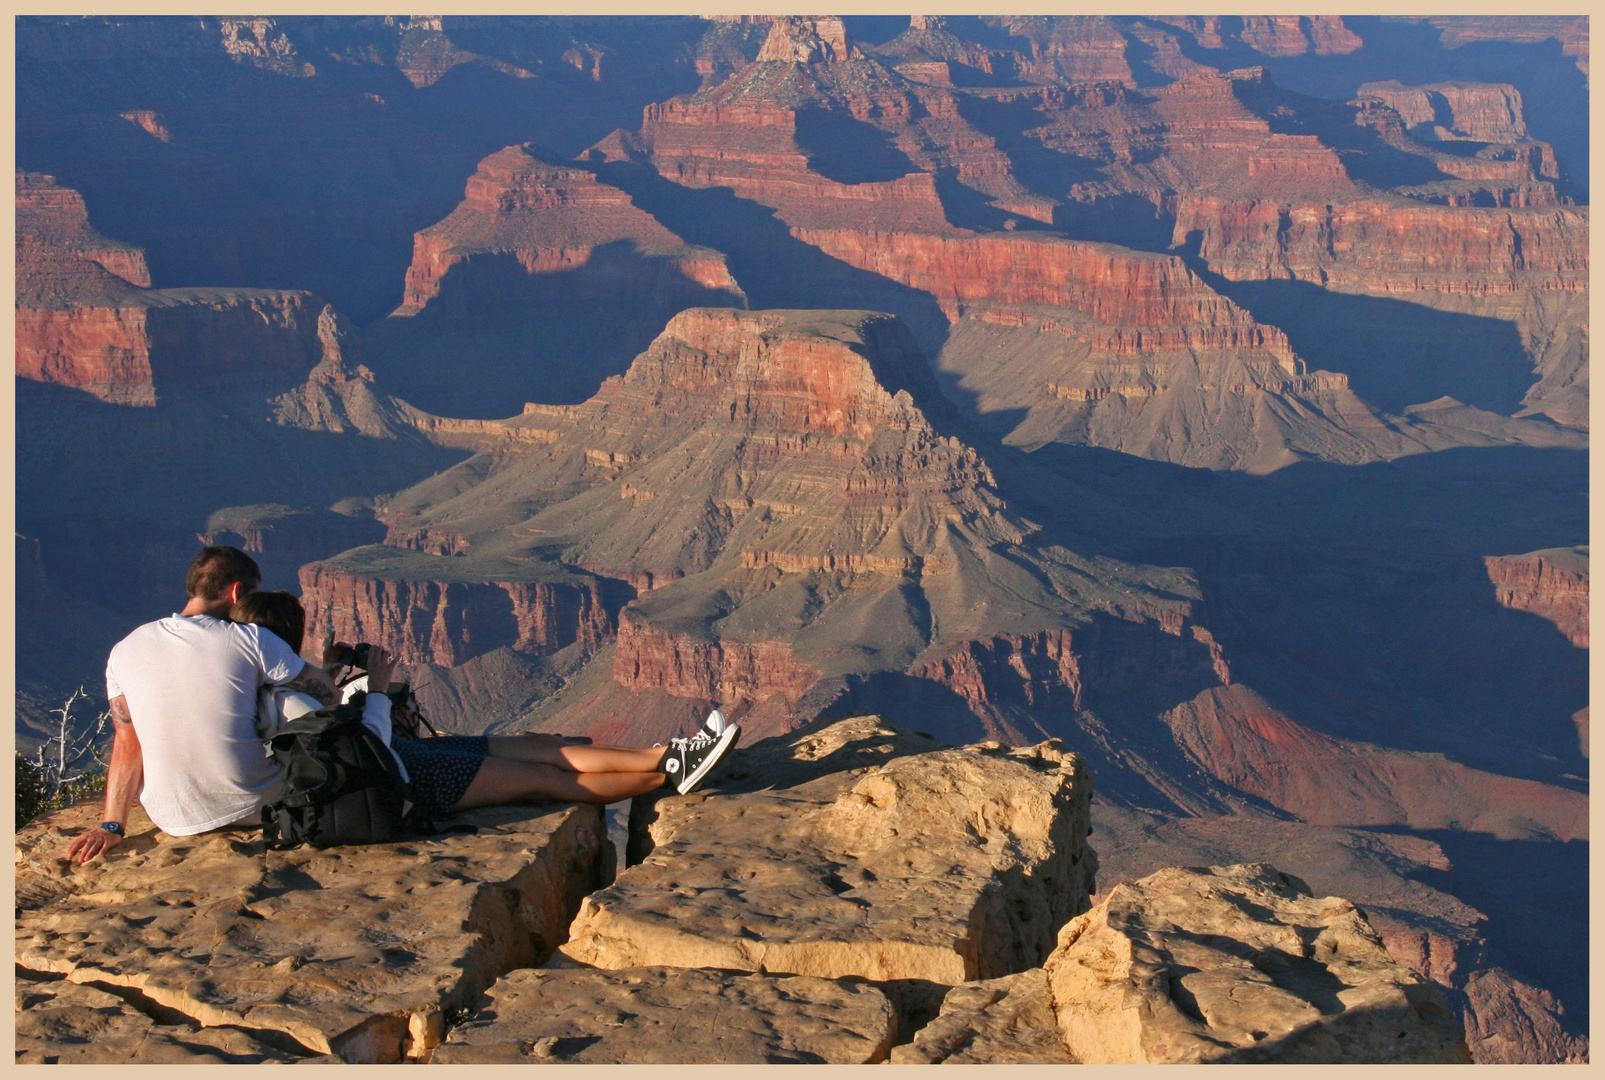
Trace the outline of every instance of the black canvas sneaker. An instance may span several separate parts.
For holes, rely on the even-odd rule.
[[[714,709],[708,716],[696,734],[686,739],[678,739],[677,742],[686,742],[697,748],[711,745],[717,741],[727,727],[732,726],[720,710]],[[660,741],[652,743],[652,748],[662,748],[666,744]]]
[[[729,725],[715,738],[704,731],[690,739],[675,738],[671,742],[659,768],[666,774],[665,786],[674,786],[679,794],[687,794],[698,788],[723,757],[737,742],[740,732],[739,725]]]

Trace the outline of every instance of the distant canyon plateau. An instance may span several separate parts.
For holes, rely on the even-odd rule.
[[[690,733],[712,705],[744,724],[743,745],[868,713],[943,745],[1063,743],[1089,770],[1097,902],[1163,868],[1265,864],[1361,907],[1392,959],[1441,991],[1480,1064],[1588,1059],[1588,18],[1442,17],[19,17],[16,21],[17,744],[31,751],[75,686],[102,695],[105,653],[134,626],[181,607],[184,568],[201,543],[237,544],[307,606],[310,627],[395,650],[438,727],[455,733],[563,732],[634,745]]]

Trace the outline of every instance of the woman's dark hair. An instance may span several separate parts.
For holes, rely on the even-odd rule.
[[[298,652],[301,648],[305,629],[305,613],[300,601],[289,592],[276,590],[251,593],[237,602],[228,614],[233,622],[255,624],[274,633]]]

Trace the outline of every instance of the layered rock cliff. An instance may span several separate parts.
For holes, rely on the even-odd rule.
[[[929,70],[909,68],[916,78],[908,77],[894,54],[883,59],[853,43],[838,19],[822,39],[813,20],[773,22],[763,55],[720,85],[646,109],[639,132],[616,132],[592,151],[608,160],[645,159],[664,177],[690,188],[729,187],[737,197],[779,209],[781,218],[795,228],[945,231],[959,218],[956,208],[972,201],[1042,222],[1051,222],[1055,201],[1023,184],[995,136],[980,128],[951,87],[931,83]]]
[[[151,406],[164,386],[187,388],[294,382],[323,358],[318,326],[326,305],[306,292],[272,290],[153,289],[141,250],[103,238],[90,227],[83,198],[47,176],[18,172],[16,374],[22,378],[79,389],[116,404]]]
[[[1292,374],[1297,365],[1284,336],[1278,329],[1256,324],[1248,314],[1203,283],[1178,258],[1135,252],[1108,245],[1024,236],[928,236],[903,233],[803,231],[796,234],[832,256],[934,296],[954,318],[971,302],[1063,308],[1099,325],[1086,331],[1089,344],[1098,351],[1128,356],[1183,349],[1205,352],[1227,349],[1263,350]]]
[[[1493,143],[1515,143],[1529,138],[1522,111],[1522,100],[1518,90],[1508,84],[1445,83],[1407,86],[1395,80],[1362,84],[1359,91],[1361,96],[1375,98],[1395,110],[1409,129],[1422,129],[1435,140]]]
[[[319,633],[331,627],[337,640],[385,645],[400,663],[452,667],[501,647],[537,656],[553,653],[574,644],[591,650],[616,631],[616,613],[624,597],[614,585],[586,575],[536,567],[537,580],[505,580],[517,574],[517,567],[476,567],[472,561],[413,554],[390,548],[356,548],[334,560],[309,563],[300,570],[300,588],[308,625]]]
[[[1522,555],[1490,556],[1485,560],[1490,581],[1495,585],[1497,602],[1514,610],[1531,612],[1548,620],[1575,646],[1586,649],[1589,645],[1588,554],[1586,547],[1540,551]]]
[[[582,267],[602,245],[613,243],[629,244],[641,255],[669,255],[670,269],[706,288],[739,293],[718,252],[686,252],[684,242],[634,206],[626,193],[602,184],[582,170],[545,165],[530,154],[529,147],[510,147],[485,159],[468,183],[464,202],[448,218],[417,235],[400,311],[410,315],[422,310],[441,293],[441,280],[455,266],[478,254],[511,253],[529,274]]]
[[[1487,210],[1441,207],[1378,199],[1356,200],[1335,208],[1197,198],[1184,200],[1177,208],[1177,240],[1196,234],[1199,254],[1216,273],[1233,280],[1284,278],[1316,282],[1335,290],[1404,296],[1421,293],[1463,294],[1484,297],[1521,291],[1578,292],[1587,289],[1587,211],[1570,208]]]
[[[680,698],[757,705],[779,696],[785,703],[795,703],[820,677],[819,670],[797,660],[789,643],[781,641],[744,643],[704,640],[656,628],[632,617],[620,620],[612,677],[615,684],[630,690],[659,690]]]
[[[695,309],[680,313],[624,376],[608,380],[591,402],[561,409],[533,410],[504,423],[508,429],[551,432],[507,464],[493,488],[512,483],[528,490],[523,507],[495,510],[478,482],[442,503],[433,492],[449,479],[407,492],[389,504],[395,534],[438,528],[466,515],[480,534],[520,523],[519,510],[551,513],[580,487],[605,486],[614,493],[611,503],[589,499],[556,519],[576,544],[569,558],[615,576],[645,572],[665,581],[707,569],[729,544],[758,570],[771,547],[850,560],[899,543],[898,519],[921,512],[926,502],[954,503],[953,516],[967,512],[987,522],[999,506],[975,451],[934,433],[906,389],[937,401],[930,376],[903,328],[889,317],[855,313],[742,312],[729,309]],[[570,490],[544,490],[533,478],[544,473]],[[707,493],[691,503],[672,494],[693,488]],[[808,540],[802,544],[768,542],[773,533]],[[702,529],[678,527],[694,519]]]
[[[131,285],[147,288],[152,284],[143,251],[132,245],[118,242],[100,235],[89,224],[87,208],[80,193],[57,183],[54,177],[18,170],[16,178],[16,233],[46,249],[19,254],[19,263],[31,270],[18,284],[21,289],[29,289],[28,278],[40,271],[31,269],[35,259],[43,261],[50,253],[90,261]],[[65,273],[72,267],[70,263],[58,269]],[[44,286],[35,286],[43,294]]]
[[[794,47],[804,59],[755,62],[715,88],[647,110],[640,133],[617,133],[593,152],[608,161],[646,161],[675,187],[730,189],[738,199],[773,208],[792,236],[829,259],[798,258],[806,284],[779,285],[756,260],[754,284],[763,295],[808,294],[812,301],[872,288],[877,303],[906,317],[922,341],[941,346],[939,364],[971,399],[979,417],[1013,418],[1011,441],[1087,443],[1193,465],[1265,471],[1310,458],[1355,462],[1486,440],[1485,432],[1383,417],[1338,371],[1311,372],[1282,333],[1200,281],[1179,259],[998,229],[1029,219],[1071,231],[1157,245],[1160,232],[1229,281],[1285,277],[1515,321],[1541,381],[1515,393],[1530,412],[1578,423],[1577,314],[1534,297],[1577,288],[1586,267],[1576,211],[1554,206],[1552,159],[1530,167],[1445,155],[1410,137],[1397,113],[1374,97],[1343,106],[1283,90],[1263,70],[1197,71],[1150,93],[1103,84],[1048,89],[965,91],[899,75],[844,38],[840,48]],[[1388,169],[1387,185],[1445,175],[1462,184],[1504,184],[1504,223],[1417,200],[1374,195]],[[1318,206],[1326,208],[1308,235],[1334,236],[1315,270],[1291,254],[1274,270],[1244,270],[1256,226],[1298,251],[1304,218]],[[954,62],[977,63],[939,26],[914,28],[884,48],[887,59],[953,54]],[[845,174],[815,146],[828,123],[839,146],[858,141],[880,170]],[[618,173],[661,213],[685,214],[668,191]],[[1517,424],[1500,431],[1501,440],[1540,439],[1544,432]],[[1436,395],[1381,403],[1393,413]],[[1044,378],[1021,380],[1024,355]],[[987,130],[1022,129],[1001,141]]]

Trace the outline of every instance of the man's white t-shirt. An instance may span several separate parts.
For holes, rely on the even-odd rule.
[[[172,836],[192,835],[255,816],[280,794],[280,768],[265,752],[257,723],[258,688],[266,684],[282,684],[298,676],[306,663],[281,638],[254,625],[238,624],[206,616],[175,615],[140,626],[112,649],[106,672],[108,698],[125,697],[142,750],[144,780],[138,799],[153,823]]]

